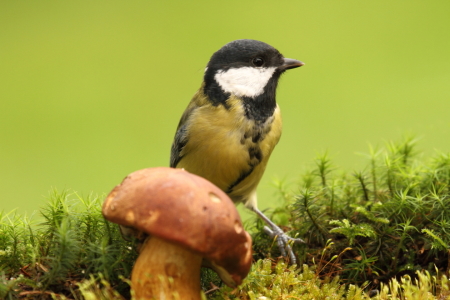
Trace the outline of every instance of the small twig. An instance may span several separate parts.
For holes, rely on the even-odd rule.
[[[31,278],[31,274],[29,274],[29,273],[25,271],[29,266],[30,265],[27,265],[25,266],[21,268],[20,267],[20,272],[25,276],[29,278]]]
[[[208,294],[220,289],[220,288],[211,282],[210,281],[211,289],[205,292],[205,294]]]
[[[41,264],[37,262],[36,261],[36,266],[40,268],[42,271],[47,272],[48,272],[48,268],[47,268]]]
[[[20,296],[37,295],[42,294],[54,296],[61,296],[52,292],[46,291],[26,291],[24,292],[19,293],[19,297]]]

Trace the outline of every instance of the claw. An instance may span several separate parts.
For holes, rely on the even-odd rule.
[[[277,242],[281,255],[285,257],[288,255],[290,260],[290,264],[296,264],[296,258],[291,246],[291,244],[296,243],[296,244],[305,243],[302,239],[298,238],[293,238],[284,233],[283,231],[266,216],[260,211],[256,208],[253,208],[256,214],[264,220],[270,227],[264,226],[263,230],[267,234],[272,238],[276,238]]]

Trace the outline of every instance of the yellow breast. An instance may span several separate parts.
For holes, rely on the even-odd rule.
[[[229,194],[235,202],[247,201],[250,194],[254,192],[262,176],[271,152],[280,139],[282,126],[280,112],[277,106],[272,117],[270,117],[263,123],[246,118],[242,100],[232,97],[226,101],[226,105],[202,105],[192,111],[187,129],[188,135],[188,140],[181,153],[182,158],[177,166],[207,179]]]

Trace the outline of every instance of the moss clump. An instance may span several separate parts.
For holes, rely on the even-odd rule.
[[[370,288],[379,288],[380,282],[387,282],[392,278],[407,274],[414,278],[417,270],[427,270],[433,274],[449,274],[450,262],[450,154],[439,153],[427,160],[418,158],[414,139],[406,139],[398,144],[390,143],[385,149],[373,150],[367,155],[369,164],[365,170],[351,174],[337,171],[326,154],[316,158],[316,168],[304,175],[297,192],[291,194],[281,184],[279,188],[285,204],[273,212],[273,218],[280,220],[287,220],[285,224],[291,235],[297,235],[306,240],[307,244],[295,246],[301,264],[313,265],[315,261],[321,267],[320,274],[325,277],[339,275],[342,283],[361,284],[370,280]],[[279,256],[276,247],[272,247],[273,241],[260,233],[263,223],[253,220],[257,227],[254,237],[257,258]],[[323,248],[328,249],[324,255]]]
[[[247,230],[253,232],[255,262],[250,273],[241,286],[236,289],[224,287],[213,272],[204,272],[201,280],[207,299],[359,299],[391,299],[450,299],[448,276],[450,270],[450,154],[439,153],[427,160],[418,157],[414,139],[406,139],[398,144],[391,143],[384,149],[369,151],[367,169],[351,174],[337,171],[326,154],[317,158],[315,168],[303,176],[299,187],[292,193],[282,184],[277,185],[283,200],[281,206],[272,210],[272,218],[293,236],[298,235],[307,241],[306,245],[294,245],[301,267],[288,265],[282,261],[275,262],[279,254],[275,243],[262,232],[262,221],[254,219],[247,222]],[[122,240],[118,227],[105,221],[100,212],[103,197],[80,197],[76,194],[53,191],[40,216],[22,217],[13,212],[0,214],[0,299],[131,299],[130,289],[127,281],[137,255],[133,243]]]
[[[103,197],[81,197],[63,192],[52,191],[47,206],[42,209],[40,220],[35,222],[34,218],[22,217],[14,213],[0,215],[0,299],[15,299],[19,297],[30,297],[34,295],[40,299],[51,299],[51,297],[75,297],[78,293],[77,283],[95,274],[101,273],[104,279],[108,281],[110,285],[125,295],[129,294],[129,285],[123,282],[120,277],[129,277],[133,263],[138,254],[132,249],[134,245],[123,240],[117,226],[106,221],[103,217],[100,210]]]
[[[439,278],[433,276],[427,271],[415,273],[417,279],[413,279],[407,274],[398,280],[394,278],[387,283],[381,285],[381,290],[364,290],[368,285],[367,283],[361,286],[341,284],[340,276],[320,278],[318,274],[317,266],[303,265],[300,269],[295,266],[288,266],[282,261],[275,263],[268,259],[258,261],[252,266],[252,270],[241,286],[233,290],[227,287],[221,289],[209,297],[214,300],[231,299],[261,300],[266,299],[276,300],[287,299],[318,300],[322,299],[331,300],[351,300],[374,299],[378,300],[399,299],[417,300],[436,299],[442,300],[450,298],[450,282],[445,275]]]

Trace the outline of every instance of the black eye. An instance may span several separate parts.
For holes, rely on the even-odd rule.
[[[257,58],[253,58],[252,62],[254,66],[259,67],[261,67],[264,63],[264,62],[263,58],[259,57],[255,57]]]

